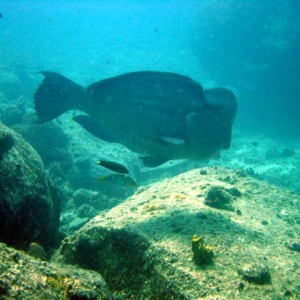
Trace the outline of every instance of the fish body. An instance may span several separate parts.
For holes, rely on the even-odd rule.
[[[141,154],[170,159],[205,159],[216,155],[222,149],[230,147],[232,126],[237,110],[236,96],[228,89],[220,88],[204,90],[200,84],[188,77],[173,73],[148,71],[143,71],[124,74],[96,82],[85,88],[75,83],[63,76],[52,72],[41,72],[45,77],[35,93],[35,109],[40,122],[50,121],[66,111],[72,109],[79,109],[87,114],[74,119],[90,132],[98,137],[107,141],[121,143],[131,150]]]
[[[123,186],[129,188],[137,188],[138,186],[137,184],[129,175],[125,174],[110,174],[108,175],[100,176],[98,179],[99,182],[119,186]]]
[[[112,171],[123,174],[128,174],[129,172],[129,170],[123,165],[119,163],[112,161],[100,160],[96,162],[99,165]]]

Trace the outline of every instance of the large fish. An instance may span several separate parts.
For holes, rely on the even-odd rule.
[[[59,74],[47,71],[42,73],[45,77],[35,93],[35,109],[40,122],[47,122],[72,109],[79,109],[87,114],[73,118],[92,134],[106,141],[121,143],[131,150],[140,154],[167,160],[174,159],[194,159],[199,160],[218,155],[220,149],[226,149],[230,147],[232,126],[237,110],[236,98],[233,92],[224,88],[203,89],[201,85],[190,78],[175,73],[147,71],[129,73],[96,82],[86,88],[79,85]]]

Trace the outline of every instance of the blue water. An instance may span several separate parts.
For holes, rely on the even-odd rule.
[[[4,17],[2,21],[3,35],[7,42],[11,43],[15,49],[23,49],[20,58],[45,68],[58,71],[74,77],[78,80],[87,81],[103,78],[125,72],[137,70],[152,69],[168,70],[193,74],[199,69],[198,61],[191,53],[189,40],[196,15],[194,9],[196,3],[192,1],[187,4],[172,1],[147,3],[142,1],[38,1],[17,1],[4,6],[2,10]]]
[[[299,121],[300,117],[299,80],[300,76],[299,1],[266,0],[262,2],[258,0],[244,1],[107,1],[15,1],[0,1],[0,11],[4,17],[0,20],[0,38],[3,60],[8,59],[23,65],[27,71],[50,70],[60,72],[83,84],[88,84],[96,80],[122,73],[140,70],[159,70],[176,72],[193,77],[204,85],[217,85],[230,87],[235,90],[239,97],[239,112],[236,126],[240,128],[268,133],[274,135],[298,137],[300,130]]]
[[[50,70],[59,72],[85,85],[100,79],[119,74],[139,70],[149,70],[170,71],[187,75],[207,86],[225,86],[234,90],[239,98],[239,111],[235,128],[261,132],[272,135],[298,138],[300,131],[300,81],[300,40],[299,1],[288,0],[210,1],[191,0],[185,1],[61,1],[11,1],[0,1],[0,11],[4,17],[0,19],[0,31],[1,59],[4,63],[21,64],[30,75],[40,70]],[[32,85],[33,92],[38,79]]]

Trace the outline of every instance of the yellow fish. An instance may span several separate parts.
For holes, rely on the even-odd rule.
[[[108,175],[100,176],[98,179],[99,182],[104,182],[115,185],[122,185],[126,186],[130,188],[135,188],[138,186],[137,184],[130,176],[122,174],[112,174]]]

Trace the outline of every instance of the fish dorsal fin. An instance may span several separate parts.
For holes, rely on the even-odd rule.
[[[91,117],[87,115],[79,115],[75,117],[74,116],[73,120],[80,124],[82,127],[93,135],[107,142],[112,142],[110,143],[117,142],[117,141],[114,137],[102,128],[101,124]]]

